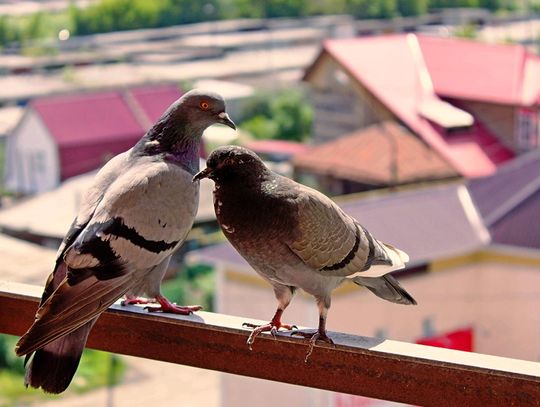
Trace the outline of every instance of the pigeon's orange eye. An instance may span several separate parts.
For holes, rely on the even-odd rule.
[[[200,108],[203,110],[208,110],[209,106],[209,103],[205,101],[201,101],[203,102],[200,102]]]

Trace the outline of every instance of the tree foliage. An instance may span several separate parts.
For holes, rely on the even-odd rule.
[[[75,33],[80,35],[103,32],[117,31],[143,28],[160,27],[205,21],[217,18],[218,0],[195,1],[187,0],[164,0],[158,1],[136,0],[101,0],[84,9],[79,9],[73,3],[69,10]]]
[[[365,0],[347,0],[345,4],[346,6],[346,11],[357,18],[389,18],[394,17],[397,13],[396,0],[381,0],[377,1]]]
[[[426,14],[428,10],[428,0],[397,0],[397,10],[400,15],[405,16],[414,16]]]
[[[11,43],[20,41],[21,36],[20,31],[17,25],[13,24],[11,20],[6,16],[0,16],[0,46],[10,45]]]
[[[240,127],[252,134],[255,138],[262,139],[281,139],[295,141],[301,141],[310,135],[313,119],[313,109],[306,101],[304,93],[298,90],[286,90],[278,93],[260,93],[253,97],[251,101],[245,106],[240,123]]]
[[[357,18],[388,18],[396,16],[408,16],[421,15],[431,10],[456,7],[482,7],[493,11],[517,9],[522,4],[516,0],[310,0],[204,0],[200,1],[186,0],[161,0],[157,1],[139,0],[98,0],[85,8],[79,8],[73,2],[65,14],[37,13],[25,18],[0,16],[0,46],[6,46],[16,42],[20,44],[39,38],[56,35],[61,28],[68,28],[73,35],[79,35],[144,28],[161,27],[221,19],[248,18],[298,17],[325,14],[350,14]],[[533,0],[528,3],[529,9],[540,10],[540,0]]]
[[[145,0],[100,0],[84,10],[73,5],[69,8],[75,34],[85,34],[150,27],[159,27],[219,19],[244,18],[300,17],[310,15],[347,13],[359,18],[389,18],[400,15],[405,16],[421,15],[432,9],[458,7],[485,7],[493,11],[501,9],[514,9],[517,0],[312,0],[205,0],[201,1],[183,0],[163,0],[154,2]]]

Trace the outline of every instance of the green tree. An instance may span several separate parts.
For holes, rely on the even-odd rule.
[[[313,119],[313,109],[307,102],[303,92],[294,90],[286,90],[276,94],[266,93],[261,93],[257,95],[246,105],[240,121],[240,127],[249,132],[255,137],[261,139],[280,139],[300,141],[310,136]]]
[[[4,369],[9,367],[8,358],[8,353],[9,351],[6,336],[0,334],[0,369]]]
[[[397,0],[397,9],[400,15],[405,16],[409,16],[422,15],[427,13],[428,0]]]
[[[306,10],[309,2],[306,0],[275,0],[271,1],[265,2],[265,17],[269,18],[276,17],[297,17],[305,15]]]
[[[14,42],[19,42],[21,39],[21,34],[18,26],[11,21],[8,16],[0,16],[0,47],[7,46]]]
[[[204,21],[213,20],[220,17],[220,3],[216,0],[205,0],[201,1],[183,0],[166,0],[162,2],[155,2],[162,4],[159,16],[159,26],[165,26],[190,23],[194,23]]]
[[[265,9],[264,2],[260,0],[233,0],[225,1],[221,0],[220,3],[223,10],[223,14],[225,18],[260,18],[264,17]]]
[[[478,35],[477,26],[473,24],[467,24],[462,26],[455,29],[454,32],[454,36],[458,37],[471,39],[475,39]]]
[[[23,35],[25,39],[33,39],[40,38],[43,29],[44,15],[43,13],[39,12],[31,15],[31,16],[24,30]]]
[[[218,0],[195,1],[187,0],[165,0],[159,1],[137,0],[101,0],[84,9],[80,9],[72,4],[69,9],[70,18],[76,34],[86,34],[143,28],[159,27],[211,20],[220,17]]]
[[[448,8],[467,7],[479,7],[479,0],[429,0],[429,8],[432,9]]]
[[[380,0],[376,1],[368,0],[346,0],[345,5],[347,12],[358,18],[389,18],[394,17],[397,13],[397,7],[396,0]]]
[[[306,15],[342,14],[346,12],[346,0],[313,0],[307,3],[306,10]]]
[[[497,11],[501,6],[501,0],[479,0],[479,5],[480,7],[488,9],[492,11]]]

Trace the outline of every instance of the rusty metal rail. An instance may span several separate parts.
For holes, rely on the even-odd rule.
[[[334,333],[329,333],[336,343],[335,347],[325,344],[316,347],[308,362],[304,362],[308,343],[302,339],[280,334],[276,340],[264,333],[255,343],[251,352],[245,344],[249,332],[240,326],[247,319],[211,313],[200,312],[188,317],[150,314],[136,306],[124,307],[115,305],[100,317],[89,338],[88,346],[96,349],[253,377],[388,400],[428,406],[484,405],[517,406],[540,405],[540,363],[442,349],[413,344]],[[33,320],[41,288],[34,286],[0,282],[0,332],[15,335],[22,335]]]

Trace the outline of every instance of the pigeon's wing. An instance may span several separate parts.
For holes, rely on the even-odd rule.
[[[63,263],[63,257],[67,249],[73,244],[80,234],[83,229],[87,226],[96,208],[110,184],[117,178],[117,176],[126,165],[127,159],[129,152],[125,152],[114,157],[106,164],[102,168],[96,175],[92,185],[86,192],[81,202],[78,214],[73,221],[58,250],[54,270],[48,277],[42,297],[40,305],[42,305],[57,288],[65,277],[67,269]]]
[[[51,287],[57,286],[43,302],[37,313],[35,322],[27,333],[22,337],[17,346],[17,355],[30,353],[86,324],[101,313],[128,290],[137,279],[132,273],[143,273],[166,258],[178,246],[178,229],[182,224],[191,226],[196,208],[196,201],[192,204],[195,208],[190,220],[175,220],[179,204],[179,194],[173,187],[179,189],[178,181],[185,178],[187,185],[192,186],[190,174],[175,173],[176,169],[164,168],[165,163],[148,161],[123,168],[123,172],[110,183],[92,212],[90,219],[78,234],[71,245],[65,248],[57,270],[51,281]],[[149,225],[152,219],[162,219],[170,221],[170,225],[159,225],[157,221],[153,228]],[[180,234],[187,235],[189,227]]]
[[[154,266],[173,253],[186,237],[192,226],[198,208],[199,186],[192,182],[192,175],[175,165],[149,158],[141,158],[136,166],[119,177],[118,181],[113,183],[96,209],[91,222],[81,235],[81,245],[87,246],[95,241],[106,243],[115,254],[137,269],[142,269]],[[83,267],[86,259],[80,255],[76,263],[82,262],[81,266],[77,265],[75,268]],[[66,257],[71,267],[69,252]]]
[[[299,186],[297,196],[294,200],[297,222],[293,233],[287,234],[286,243],[292,251],[314,270],[322,274],[330,276],[352,277],[358,275],[369,277],[377,277],[397,269],[404,267],[404,262],[408,260],[406,254],[397,249],[378,241],[354,219],[345,213],[330,199],[317,191],[307,187]]]

